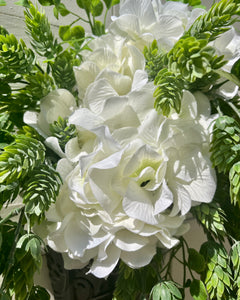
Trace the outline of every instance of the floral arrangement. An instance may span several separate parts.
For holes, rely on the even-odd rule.
[[[76,269],[88,266],[88,273],[100,278],[107,278],[115,269],[119,270],[113,299],[185,299],[185,293],[188,288],[193,299],[238,299],[240,295],[240,220],[239,216],[240,208],[240,124],[239,101],[240,71],[240,38],[234,25],[239,20],[240,4],[238,0],[222,0],[214,4],[208,11],[201,5],[201,1],[118,0],[76,0],[78,7],[86,13],[86,20],[72,12],[59,0],[38,0],[41,5],[52,6],[56,18],[71,14],[77,17],[71,24],[59,26],[60,43],[53,35],[46,15],[28,0],[17,2],[27,8],[24,13],[27,31],[31,39],[32,50],[4,28],[0,27],[0,198],[1,211],[0,228],[0,269],[3,279],[0,292],[4,299],[49,299],[46,289],[34,285],[33,274],[41,268],[41,252],[46,245],[63,255],[65,269]],[[208,241],[203,243],[200,250],[191,248],[183,237],[191,225],[192,219],[197,220],[206,234]],[[182,251],[183,282],[176,282],[170,268]],[[118,16],[112,16],[110,24],[106,26],[106,14],[117,4],[121,5]],[[89,24],[92,33],[86,33],[83,27],[75,23],[80,20]],[[105,12],[104,22],[97,18]],[[189,279],[185,270],[190,272]]]

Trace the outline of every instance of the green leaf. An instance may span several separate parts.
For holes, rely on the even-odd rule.
[[[40,286],[33,286],[32,290],[31,288],[31,293],[28,299],[29,300],[50,300],[50,296],[46,289]]]
[[[240,59],[238,59],[234,64],[232,67],[231,72],[233,74],[240,80]]]
[[[57,9],[59,12],[61,16],[65,16],[69,14],[70,12],[63,3],[60,3],[57,7]]]
[[[105,32],[105,28],[104,24],[100,21],[99,20],[95,20],[94,23],[93,28],[92,32],[93,30],[93,34],[97,35],[95,36],[100,36],[104,34]]]
[[[204,271],[205,267],[205,260],[203,256],[194,249],[193,248],[189,248],[189,251],[188,264],[190,268],[198,273],[202,273]]]
[[[111,7],[120,3],[120,0],[103,0],[108,10],[109,9],[111,8]]]
[[[79,40],[83,39],[85,35],[85,31],[83,27],[81,26],[74,26],[72,29],[69,24],[64,26],[60,26],[59,29],[59,34],[60,38],[64,41],[68,41],[77,39]]]
[[[54,5],[54,0],[38,0],[39,3],[43,6],[49,6]]]
[[[100,16],[102,14],[103,10],[103,5],[101,1],[102,0],[92,0],[91,12],[94,17]]]
[[[191,284],[190,287],[190,292],[193,298],[193,299],[198,300],[206,300],[207,298],[207,293],[204,284],[201,280],[198,280],[194,279]]]
[[[77,0],[77,5],[81,8],[85,10],[86,10],[86,11],[88,14],[91,10],[91,2],[93,1],[87,0]]]
[[[0,0],[0,6],[5,6],[6,5],[6,1],[2,0]]]

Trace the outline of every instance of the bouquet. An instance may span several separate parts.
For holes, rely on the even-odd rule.
[[[59,39],[54,37],[46,15],[28,0],[16,3],[25,6],[26,29],[31,41],[31,48],[0,26],[0,202],[1,208],[0,231],[0,269],[3,279],[0,291],[2,299],[50,299],[44,287],[34,285],[33,274],[42,268],[42,251],[47,251],[46,246],[61,254],[66,269],[87,269],[87,273],[99,278],[106,278],[117,271],[117,277],[113,299],[185,299],[187,291],[195,300],[214,299],[240,299],[240,143],[239,87],[240,83],[240,37],[235,26],[240,14],[239,0],[220,0],[207,11],[200,1],[119,0],[76,0],[81,16],[69,10],[67,4],[60,0],[39,0],[40,5],[53,7],[55,18],[71,15],[77,18],[70,24],[59,26]],[[199,249],[194,249],[184,236],[196,219],[208,238]],[[180,261],[182,270],[181,282],[177,282],[171,268],[175,261]],[[119,16],[112,16],[110,24],[106,25],[107,15],[117,3],[119,7]],[[85,32],[83,25],[76,25],[79,20],[88,24],[92,32]],[[81,17],[84,10],[86,17]]]

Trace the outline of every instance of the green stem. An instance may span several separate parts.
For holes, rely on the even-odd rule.
[[[17,227],[15,231],[14,241],[13,242],[12,247],[9,254],[7,264],[7,269],[4,275],[3,279],[0,290],[4,290],[7,283],[8,277],[7,279],[10,270],[14,264],[14,258],[17,242],[19,238],[20,231],[22,227],[22,223],[25,211],[25,207],[22,207],[20,211],[21,211]]]

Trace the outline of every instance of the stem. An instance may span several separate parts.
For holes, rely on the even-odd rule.
[[[78,17],[77,18],[77,19],[73,21],[70,25],[71,26],[80,20],[86,23],[89,23],[89,21],[82,18],[73,13],[72,14]]]
[[[19,219],[17,227],[15,231],[15,235],[12,247],[9,254],[7,264],[7,269],[4,275],[4,277],[1,286],[0,290],[4,290],[7,283],[8,278],[7,277],[9,273],[10,270],[14,264],[14,256],[18,239],[19,238],[20,230],[22,226],[23,216],[24,218],[25,207],[22,207],[21,209],[21,213]]]

